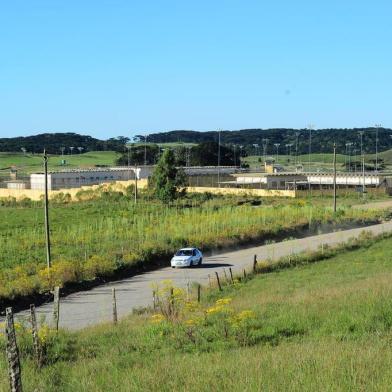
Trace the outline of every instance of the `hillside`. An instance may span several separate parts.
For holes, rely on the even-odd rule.
[[[57,171],[66,169],[85,168],[94,167],[97,165],[101,165],[114,166],[119,154],[113,151],[91,151],[86,153],[63,156],[59,155],[49,155],[48,166],[49,170]],[[17,168],[22,174],[28,174],[32,172],[39,172],[43,170],[43,163],[42,154],[4,153],[0,153],[0,173],[4,173],[4,175],[8,175],[8,168],[12,166]],[[63,166],[61,163],[64,158],[66,162]]]
[[[19,152],[23,149],[30,153],[41,153],[45,147],[49,154],[59,154],[63,148],[66,155],[79,152],[78,147],[82,148],[82,152],[91,151],[109,151],[124,152],[125,144],[131,139],[123,136],[106,140],[100,140],[90,136],[73,133],[46,133],[27,137],[0,138],[0,152]],[[263,145],[267,138],[266,149],[266,155],[276,154],[275,144],[279,144],[279,153],[284,153],[289,149],[287,145],[291,144],[291,153],[295,153],[298,133],[298,154],[309,154],[309,140],[310,132],[306,129],[243,129],[245,130],[221,131],[221,144],[230,146],[235,145],[242,146],[248,155],[263,155]],[[363,148],[365,153],[371,154],[375,152],[376,134],[376,128],[356,128],[352,129],[328,129],[312,130],[311,138],[312,142],[311,153],[331,153],[333,149],[333,143],[336,142],[338,154],[346,154],[346,143],[352,143],[350,148],[352,155],[360,153],[360,139],[359,132],[363,130]],[[151,134],[146,138],[149,144],[164,144],[171,147],[176,147],[214,141],[218,142],[218,131],[212,131],[202,132],[198,131],[171,131]],[[378,148],[379,152],[392,148],[391,129],[380,128],[378,132]],[[144,144],[144,135],[138,135],[133,138],[135,145]],[[74,147],[72,153],[70,147]]]
[[[82,135],[75,133],[45,133],[36,135],[24,137],[6,138],[0,138],[0,152],[19,152],[24,150],[29,153],[42,153],[44,149],[51,154],[59,154],[64,148],[64,154],[69,155],[79,153],[79,147],[82,152],[91,151],[104,151],[109,150],[120,151],[124,151],[124,145],[128,139],[118,138],[113,138],[106,140],[100,140],[87,135]]]
[[[249,156],[255,149],[252,144],[259,144],[258,148],[261,156],[263,153],[263,139],[268,139],[267,148],[267,154],[274,154],[276,150],[274,144],[279,143],[281,153],[286,150],[286,144],[292,144],[292,151],[295,151],[296,139],[296,133],[299,133],[298,140],[298,154],[307,154],[309,151],[309,130],[305,129],[242,129],[244,130],[226,131],[228,130],[221,131],[221,144],[233,144],[251,147],[252,145],[253,151],[247,148]],[[359,132],[364,131],[363,142],[363,148],[366,153],[373,153],[375,149],[376,132],[375,128],[355,128],[351,129],[326,129],[312,130],[312,153],[325,153],[333,151],[333,143],[336,142],[338,153],[345,153],[346,149],[346,143],[353,143],[351,150],[360,149],[360,139]],[[209,141],[218,141],[218,131],[201,132],[197,131],[182,131],[176,131],[164,132],[148,135],[148,141],[156,143],[172,143],[176,142],[193,143],[199,143]],[[380,128],[378,137],[379,139],[379,151],[388,150],[392,145],[391,137],[392,129]]]
[[[207,295],[203,290],[202,304],[189,306],[171,321],[165,321],[162,316],[147,314],[128,317],[115,327],[108,324],[75,333],[62,332],[57,336],[47,330],[40,334],[46,338],[46,365],[40,370],[33,364],[29,331],[18,326],[18,336],[22,359],[23,384],[26,390],[67,391],[144,391],[167,391],[176,390],[199,391],[223,390],[238,391],[288,391],[353,390],[374,391],[389,390],[392,380],[390,343],[392,336],[392,291],[391,287],[392,267],[388,256],[392,250],[391,239],[373,240],[363,238],[362,248],[344,252],[318,262],[300,265],[294,268],[282,269],[237,282],[234,286],[226,287],[221,295],[217,290]],[[0,359],[0,380],[7,380],[5,359],[3,355]],[[181,306],[184,296],[176,291],[176,306]],[[9,386],[2,382],[0,390],[5,392]]]

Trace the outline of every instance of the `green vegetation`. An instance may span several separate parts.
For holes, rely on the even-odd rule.
[[[54,284],[63,284],[112,275],[116,271],[132,268],[143,263],[155,263],[165,261],[177,248],[188,245],[194,245],[206,250],[256,240],[268,239],[309,226],[330,222],[334,223],[368,221],[383,217],[381,211],[352,209],[342,206],[337,215],[321,203],[311,204],[303,200],[287,199],[265,200],[243,197],[214,197],[208,194],[191,195],[173,205],[162,204],[153,200],[146,200],[147,195],[141,197],[136,206],[133,201],[133,187],[129,188],[124,194],[103,186],[94,191],[79,191],[78,198],[84,202],[67,204],[66,195],[58,199],[50,208],[53,267],[49,278],[46,271],[44,247],[43,212],[40,203],[22,202],[18,204],[4,202],[0,214],[0,299],[13,298],[47,290]]]
[[[310,154],[310,159],[308,154],[300,155],[296,158],[295,155],[291,155],[279,154],[278,160],[276,154],[270,154],[267,156],[274,159],[279,164],[290,170],[295,170],[296,164],[303,166],[306,172],[310,166],[312,171],[324,170],[333,171],[333,153],[329,152],[330,153],[316,153]],[[349,157],[348,155],[340,154],[336,154],[337,171],[348,171],[349,161],[352,165],[351,171],[355,171],[361,172],[362,168],[361,157],[358,152],[357,156],[352,155]],[[379,153],[378,158],[378,166],[379,170],[392,170],[392,149]],[[264,170],[264,157],[261,156],[250,155],[242,158],[242,162],[246,163],[253,169]],[[375,167],[375,154],[365,154],[365,171],[373,171]],[[355,163],[357,167],[357,170],[355,170]]]
[[[238,145],[244,147],[244,151],[249,155],[254,154],[255,150],[254,144],[257,144],[261,152],[263,151],[263,144],[267,138],[267,155],[275,154],[275,149],[274,144],[280,143],[280,152],[285,152],[287,144],[292,144],[292,151],[296,150],[297,136],[298,133],[298,154],[306,154],[309,150],[309,138],[310,134],[309,129],[286,129],[278,128],[276,129],[247,129],[232,131],[221,131],[220,134],[221,143],[228,146]],[[333,128],[331,129],[319,129],[311,131],[312,147],[312,153],[330,153],[333,149],[334,141],[337,146],[337,153],[344,153],[346,150],[346,143],[352,143],[352,149],[360,149],[360,137],[359,132],[363,130],[363,146],[365,153],[374,153],[375,149],[376,132],[376,128],[372,127],[368,128],[340,129]],[[213,142],[218,142],[218,131],[199,132],[197,131],[179,131],[164,132],[148,135],[148,140],[154,143],[180,142],[192,143]],[[391,129],[379,127],[378,131],[379,151],[384,151],[391,148],[392,144],[390,136],[392,133]]]
[[[149,185],[155,197],[163,202],[172,202],[179,197],[185,195],[186,177],[183,171],[176,168],[175,157],[172,150],[165,150],[157,165],[149,182]]]
[[[203,142],[198,145],[184,144],[175,144],[171,143],[158,145],[159,144],[149,143],[128,144],[129,151],[123,153],[117,160],[118,165],[136,164],[141,166],[145,162],[149,165],[155,164],[160,158],[163,151],[170,150],[174,152],[175,162],[176,166],[216,166],[218,163],[218,155],[219,145],[215,142]],[[232,148],[221,145],[219,161],[222,166],[230,166],[235,164],[235,156]]]
[[[119,154],[113,151],[92,151],[87,153],[68,155],[64,156],[58,155],[50,155],[48,163],[49,170],[59,170],[79,168],[85,168],[94,167],[98,165],[102,165],[113,166]],[[16,166],[17,169],[24,173],[39,172],[43,172],[43,162],[42,155],[38,154],[35,155],[19,153],[0,153],[0,169],[6,169],[12,166]],[[66,159],[66,165],[61,164],[62,159]],[[3,171],[8,174],[7,170]]]
[[[199,391],[221,390],[240,391],[280,391],[337,390],[388,391],[392,382],[390,342],[392,338],[392,266],[389,255],[392,251],[392,242],[388,237],[377,241],[364,237],[362,248],[341,253],[318,262],[256,275],[252,280],[240,279],[232,286],[225,287],[223,293],[202,291],[202,303],[186,302],[183,291],[175,289],[172,302],[167,295],[169,284],[160,289],[161,311],[154,315],[150,313],[128,317],[116,326],[102,325],[75,333],[61,332],[57,335],[45,328],[41,332],[41,340],[46,349],[46,364],[40,370],[33,363],[30,333],[21,326],[18,327],[18,337],[22,360],[24,385],[27,390],[50,391],[123,391],[136,390],[167,391],[176,390]],[[0,380],[7,380],[5,356],[0,359]],[[0,389],[6,391],[7,386],[4,382]]]
[[[120,136],[115,138],[111,138],[107,140],[100,140],[87,135],[82,135],[74,133],[45,133],[26,137],[0,138],[0,152],[25,152],[33,154],[42,154],[44,148],[50,154],[58,154],[62,150],[66,154],[72,154],[71,147],[75,153],[79,149],[86,152],[89,151],[114,151],[123,152],[125,144],[130,140],[128,138]]]

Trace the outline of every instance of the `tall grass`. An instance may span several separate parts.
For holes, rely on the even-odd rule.
[[[120,322],[117,326],[103,325],[75,333],[61,332],[48,349],[48,361],[43,369],[39,370],[33,364],[30,337],[19,331],[18,336],[22,359],[24,385],[27,390],[50,391],[145,391],[167,391],[176,390],[199,391],[223,390],[238,391],[341,391],[388,391],[392,382],[391,360],[392,318],[392,291],[391,287],[392,267],[389,256],[392,250],[391,239],[383,239],[371,246],[337,255],[325,261],[258,276],[244,284],[240,283],[225,289],[224,297],[232,297],[230,317],[250,308],[256,319],[249,324],[247,341],[236,339],[239,329],[222,333],[222,318],[207,318],[189,335],[192,324],[182,328],[176,323],[156,325],[149,315],[133,316]],[[1,357],[0,365],[0,390],[7,391],[5,358]],[[207,301],[201,305],[207,309],[215,304],[221,294],[216,293],[211,302]],[[199,335],[207,339],[193,343],[191,337]]]
[[[51,236],[54,265],[50,280],[45,277],[43,214],[41,207],[33,205],[29,208],[19,208],[5,207],[0,210],[0,298],[13,297],[47,289],[52,284],[60,284],[109,275],[118,269],[127,268],[136,264],[164,260],[179,247],[191,245],[205,250],[273,236],[308,225],[315,225],[327,222],[349,222],[370,220],[380,216],[378,212],[342,208],[335,216],[330,208],[308,204],[302,201],[291,201],[285,200],[268,205],[255,206],[235,198],[218,198],[201,203],[191,200],[176,206],[167,206],[150,201],[142,200],[136,205],[126,197],[119,194],[101,195],[96,200],[68,205],[53,205],[51,209]]]

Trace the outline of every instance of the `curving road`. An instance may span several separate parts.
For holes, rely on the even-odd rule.
[[[266,245],[212,255],[204,258],[202,267],[187,269],[173,269],[169,267],[145,273],[103,285],[88,291],[77,292],[61,299],[60,314],[60,328],[79,329],[95,324],[111,320],[112,310],[112,288],[116,288],[117,306],[119,317],[129,314],[135,308],[152,305],[152,288],[154,284],[163,280],[172,280],[174,285],[184,287],[191,282],[198,282],[208,286],[208,275],[214,276],[217,270],[223,278],[223,268],[232,267],[234,273],[241,272],[243,268],[251,270],[254,253],[260,260],[268,258],[274,259],[308,250],[315,250],[323,244],[334,245],[344,242],[351,238],[357,237],[363,230],[370,231],[374,234],[379,234],[392,231],[392,221],[382,224],[318,235]],[[38,320],[46,319],[50,323],[52,315],[52,303],[48,303],[37,307]],[[28,311],[18,312],[16,318],[22,319],[28,316]]]

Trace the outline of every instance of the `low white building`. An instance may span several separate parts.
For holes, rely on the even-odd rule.
[[[67,188],[76,188],[84,186],[95,185],[103,183],[108,183],[116,181],[125,181],[134,179],[137,172],[137,179],[145,179],[150,177],[154,169],[154,166],[148,165],[139,166],[102,168],[82,169],[66,170],[48,173],[48,190],[53,190]],[[231,174],[235,172],[237,168],[233,166],[222,166],[218,168],[217,166],[187,167],[183,168],[186,174],[190,176],[204,176],[213,175],[218,173],[223,174]],[[35,173],[30,175],[30,185],[31,189],[35,189],[44,190],[44,173]]]
[[[288,189],[296,189],[310,186],[314,188],[321,187],[331,187],[333,184],[333,173],[300,173],[280,172],[278,173],[253,173],[239,174],[235,175],[236,181],[231,183],[241,186],[251,186],[255,188],[260,187],[260,188],[281,190]],[[390,175],[382,174],[371,172],[365,172],[365,176],[361,173],[351,173],[339,172],[336,176],[336,184],[340,187],[359,187],[364,183],[366,187],[377,187],[385,183],[387,178],[390,178]]]
[[[135,172],[137,175],[138,179],[147,178],[150,174],[152,170],[150,166],[144,166],[142,167],[134,167],[104,168],[72,170],[53,172],[48,172],[48,189],[53,190],[67,188],[76,188],[84,186],[95,185],[103,183],[108,183],[116,181],[125,181],[135,179]],[[31,189],[44,189],[44,173],[35,173],[30,175],[30,185]]]

